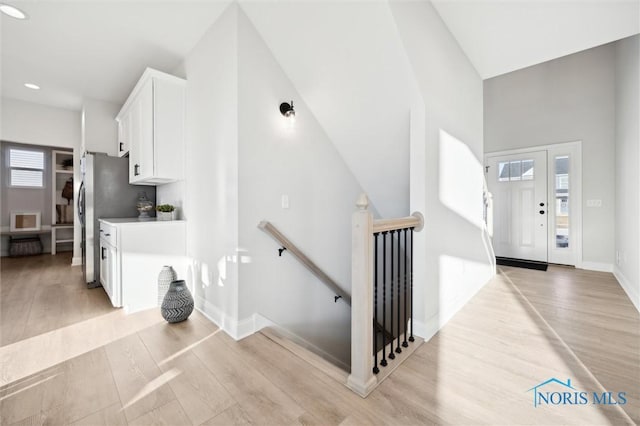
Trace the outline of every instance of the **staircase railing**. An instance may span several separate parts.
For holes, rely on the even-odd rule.
[[[414,341],[413,332],[413,244],[414,232],[419,232],[425,226],[422,214],[415,212],[412,216],[394,219],[374,220],[369,210],[367,197],[363,193],[357,203],[358,210],[352,216],[352,287],[351,291],[354,302],[352,306],[351,359],[351,372],[347,384],[353,391],[364,397],[374,389],[378,382],[377,374],[392,360]]]
[[[270,235],[281,245],[280,254],[282,254],[283,249],[284,249],[293,255],[313,274],[336,294],[334,300],[342,299],[346,304],[351,305],[351,296],[347,293],[332,279],[312,261],[296,246],[273,225],[267,221],[263,221],[259,223],[258,227]]]

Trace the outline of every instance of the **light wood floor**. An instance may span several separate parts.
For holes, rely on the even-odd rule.
[[[4,257],[0,259],[2,278],[0,289],[0,347],[16,342],[53,330],[105,314],[113,309],[104,291],[88,291],[81,283],[83,270],[79,267],[70,267],[71,259],[71,252],[65,252],[54,256],[46,255],[12,258]]]
[[[365,400],[259,332],[237,343],[196,312],[187,322],[171,325],[154,319],[161,315],[154,310],[123,323],[121,317],[93,328],[94,342],[99,342],[99,336],[110,336],[87,352],[53,363],[46,361],[50,353],[61,353],[54,345],[76,345],[88,336],[65,334],[64,342],[54,337],[58,330],[48,331],[46,341],[28,331],[21,335],[33,342],[28,350],[23,341],[0,347],[9,374],[34,357],[41,361],[41,369],[32,364],[30,375],[20,374],[0,388],[0,424],[170,425],[293,424],[349,425],[370,424],[617,424],[640,423],[640,317],[610,274],[552,268],[547,272],[502,268],[499,275],[480,291],[436,336],[422,346]],[[615,406],[534,406],[528,389],[549,378],[570,379],[575,388],[587,391],[626,391],[629,402],[622,408]],[[15,285],[11,280],[47,279],[45,270],[32,279],[27,267],[16,260],[2,264],[2,286]],[[3,332],[19,325],[20,321],[3,315]],[[103,308],[99,301],[96,312]]]

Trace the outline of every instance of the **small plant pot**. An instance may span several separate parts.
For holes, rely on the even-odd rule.
[[[157,214],[157,220],[162,221],[169,221],[174,219],[174,212],[162,212],[158,211]]]

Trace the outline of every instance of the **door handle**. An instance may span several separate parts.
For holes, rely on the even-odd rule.
[[[140,168],[139,164],[135,164],[134,169],[134,175],[137,176],[141,173],[139,173],[139,168]]]
[[[122,142],[120,142],[119,145],[119,150],[120,152],[124,151],[123,147],[124,143]]]
[[[77,202],[77,214],[81,225],[84,225],[84,213],[83,209],[84,201],[84,181],[83,181],[80,186],[78,193]]]
[[[102,260],[106,259],[105,251],[105,247],[101,247],[101,258]]]
[[[539,214],[544,215],[545,213],[545,211],[544,210],[540,210],[539,213]]]
[[[540,208],[541,207],[544,207],[545,203],[543,202],[539,203]]]

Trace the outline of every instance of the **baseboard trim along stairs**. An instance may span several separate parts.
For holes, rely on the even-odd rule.
[[[346,371],[323,358],[317,354],[301,346],[288,338],[275,327],[265,327],[258,332],[286,349],[336,381],[337,382],[348,387],[347,383],[349,372]],[[421,337],[414,336],[415,341],[409,344],[408,348],[402,348],[402,353],[395,353],[395,359],[385,367],[380,367],[380,372],[375,376],[377,381],[375,387],[370,390],[372,391],[384,381],[388,377],[425,342]],[[378,360],[382,360],[382,351],[378,352]],[[394,340],[394,348],[398,345]]]
[[[376,387],[378,386],[388,377],[425,342],[423,339],[414,335],[414,341],[410,343],[406,348],[403,347],[401,353],[394,353],[396,358],[391,361],[389,361],[387,366],[385,367],[378,366],[379,370],[379,373],[375,375],[377,379],[377,383]],[[383,350],[378,352],[378,362],[382,359]],[[397,347],[397,342],[393,341],[393,348]],[[390,350],[387,347],[386,350]]]
[[[275,328],[273,327],[264,327],[259,332],[269,339],[283,347],[335,380],[339,383],[346,384],[349,373],[341,368],[328,361],[315,353],[301,346],[289,339]]]

